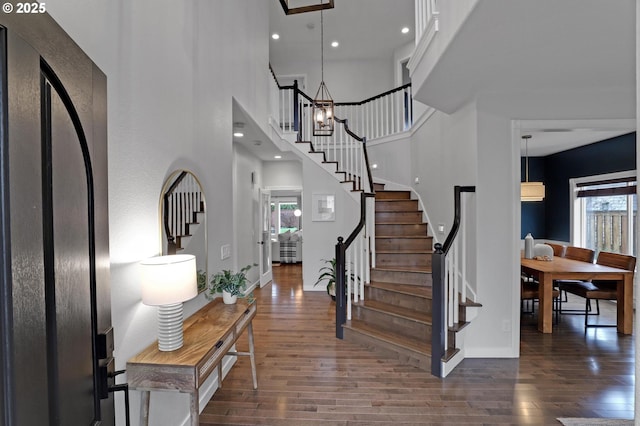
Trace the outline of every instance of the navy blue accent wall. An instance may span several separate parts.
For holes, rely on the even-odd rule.
[[[545,211],[546,199],[539,202],[521,202],[521,237],[523,240],[527,233],[531,233],[534,238],[546,238],[545,215]],[[543,181],[546,186],[545,171],[545,157],[529,157],[529,181]],[[521,157],[521,182],[525,182],[525,159]]]
[[[636,132],[628,134],[544,157],[545,168],[544,173],[546,189],[545,208],[545,234],[543,238],[564,241],[570,241],[570,206],[569,179],[588,176],[632,170],[636,170]]]

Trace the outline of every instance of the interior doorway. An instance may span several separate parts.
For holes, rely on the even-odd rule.
[[[303,230],[304,216],[302,206],[302,188],[298,189],[271,190],[271,200],[270,204],[271,218],[271,228],[270,236],[272,244],[272,254],[274,263],[301,263],[303,260]]]

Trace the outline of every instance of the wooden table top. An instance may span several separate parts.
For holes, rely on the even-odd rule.
[[[230,331],[230,325],[235,325],[243,316],[249,307],[247,300],[239,299],[237,303],[232,305],[226,305],[222,303],[221,298],[217,298],[202,308],[184,321],[184,346],[174,351],[166,352],[158,351],[157,340],[140,353],[129,360],[127,364],[133,364],[185,366],[195,366],[211,349],[213,345],[224,337]]]
[[[521,266],[544,273],[582,273],[589,274],[593,273],[600,274],[630,274],[634,272],[622,269],[606,266],[580,261],[569,259],[562,257],[554,257],[551,261],[521,258]]]

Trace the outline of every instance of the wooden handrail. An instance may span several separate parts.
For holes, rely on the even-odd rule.
[[[364,104],[378,99],[387,96],[391,94],[411,87],[411,82],[406,84],[398,87],[366,99],[362,101],[356,102],[337,102],[333,104],[336,106],[359,106]]]
[[[343,329],[342,325],[346,322],[346,304],[347,302],[345,289],[346,279],[346,251],[353,242],[363,228],[366,222],[366,198],[371,197],[375,197],[375,193],[370,193],[362,192],[360,204],[360,220],[345,242],[342,236],[338,237],[338,242],[335,247],[336,267],[335,287],[336,299],[336,337],[343,340]]]
[[[431,350],[431,372],[434,376],[442,377],[442,360],[446,352],[446,334],[448,330],[446,314],[447,299],[446,276],[446,268],[445,264],[447,254],[451,248],[459,229],[461,216],[461,194],[464,192],[475,192],[475,186],[454,186],[454,221],[451,229],[443,245],[439,243],[434,245],[434,252],[432,256],[432,327]]]
[[[475,192],[475,186],[454,186],[454,221],[451,229],[442,247],[442,250],[445,255],[448,253],[458,232],[460,224],[461,212],[461,192]]]

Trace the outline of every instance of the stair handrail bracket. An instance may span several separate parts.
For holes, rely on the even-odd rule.
[[[462,193],[475,193],[475,186],[454,186],[454,219],[452,227],[444,243],[435,243],[432,258],[432,274],[433,278],[432,289],[433,304],[432,309],[431,365],[431,372],[434,376],[443,377],[443,360],[446,354],[448,345],[447,341],[449,328],[458,323],[458,307],[461,300],[466,300],[466,292],[465,261],[464,257],[465,249],[465,229],[461,234],[462,238],[458,238],[458,233],[461,228],[462,208]],[[462,239],[462,249],[460,249],[460,239]],[[461,251],[462,260],[459,255]]]

